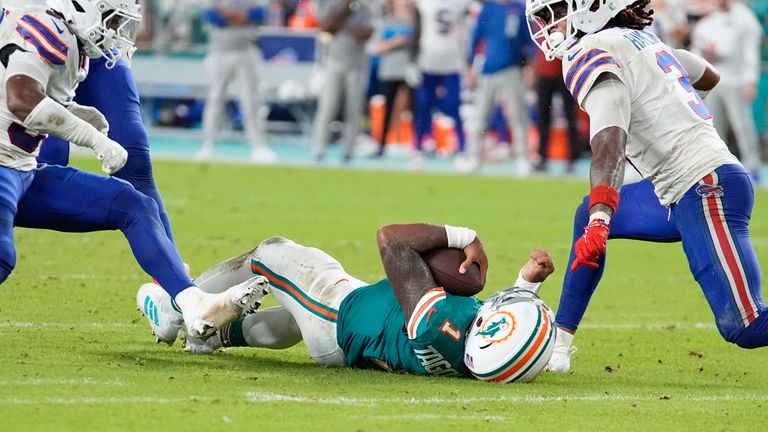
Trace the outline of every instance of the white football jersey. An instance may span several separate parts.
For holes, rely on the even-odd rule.
[[[611,72],[629,88],[631,100],[631,111],[626,152],[627,159],[644,177],[652,181],[661,203],[666,206],[676,203],[688,189],[703,177],[719,166],[738,162],[714,129],[709,111],[691,85],[688,74],[673,54],[673,49],[663,43],[654,35],[648,32],[621,28],[610,28],[594,34],[587,35],[568,48],[563,58],[563,74],[566,85],[580,106],[599,75]]]
[[[418,65],[423,72],[435,74],[451,74],[461,72],[465,63],[465,24],[467,13],[471,0],[417,0],[416,4],[419,12],[421,28],[419,47]]]
[[[19,50],[36,55],[35,59],[40,62],[37,74],[32,72],[29,76],[47,75],[47,83],[43,83],[47,96],[64,105],[71,103],[78,83],[86,77],[88,68],[88,60],[79,48],[77,38],[70,31],[63,21],[47,13],[42,6],[25,6],[12,10],[0,9],[0,53],[0,73],[2,77],[0,88],[0,165],[21,170],[31,170],[35,168],[40,144],[46,135],[25,128],[17,118],[8,110],[5,84],[8,78],[6,68]]]

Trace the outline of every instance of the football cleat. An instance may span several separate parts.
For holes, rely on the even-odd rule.
[[[156,338],[157,343],[164,342],[170,346],[175,342],[182,327],[183,322],[182,315],[175,307],[172,302],[169,294],[158,285],[153,283],[148,283],[141,286],[137,293],[137,303],[138,309],[148,320],[153,334]]]
[[[176,302],[182,311],[188,335],[205,340],[212,336],[217,329],[231,322],[245,313],[250,313],[259,308],[264,298],[268,293],[268,280],[262,276],[255,276],[218,294],[206,293],[194,286],[187,288],[176,296]]]
[[[562,373],[570,371],[571,355],[575,353],[577,349],[572,343],[574,335],[559,328],[558,327],[556,341],[551,358],[547,364],[545,370],[551,372],[558,372]]]
[[[206,340],[186,334],[184,337],[183,347],[185,351],[194,354],[204,355],[213,353],[221,344],[216,334]]]

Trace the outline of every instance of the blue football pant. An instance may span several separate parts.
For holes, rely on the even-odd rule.
[[[13,270],[16,263],[16,256],[14,243],[13,222],[17,212],[19,202],[29,189],[35,175],[35,171],[21,171],[6,167],[0,166],[0,283],[4,282]]]
[[[760,289],[760,271],[748,233],[748,225],[754,196],[747,175],[738,164],[720,167],[713,176],[722,173],[721,183],[713,185],[726,192],[722,197],[702,197],[697,192],[698,185],[689,190],[671,212],[659,203],[650,182],[645,181],[625,186],[621,189],[619,209],[612,219],[610,238],[620,238],[659,242],[682,242],[692,273],[701,287],[715,316],[718,329],[725,339],[746,348],[768,345],[768,320]],[[559,326],[574,330],[578,327],[591,297],[604,272],[606,259],[603,255],[598,270],[582,266],[574,272],[567,269],[556,320]],[[720,259],[723,249],[714,229],[710,230],[702,201],[717,200],[726,212],[720,219],[720,233],[724,239],[731,238],[727,249],[733,258],[730,262]],[[574,223],[574,242],[582,235],[584,226],[588,223],[588,197],[576,211]],[[568,265],[568,269],[575,258],[572,249]],[[741,278],[742,284],[735,283],[734,274]]]
[[[126,181],[112,177],[106,177],[89,173],[72,168],[53,165],[39,167],[26,193],[19,203],[15,221],[16,226],[48,229],[65,232],[88,232],[120,229],[126,237],[137,261],[145,272],[152,276],[172,297],[193,284],[174,245],[167,236],[159,216],[157,205],[154,200],[139,192]]]
[[[464,151],[466,140],[459,111],[461,105],[460,94],[461,87],[459,74],[440,75],[424,73],[422,84],[416,89],[414,105],[415,115],[416,143],[417,149],[421,151],[424,137],[432,131],[432,112],[435,107],[454,120],[455,130],[459,144],[459,151]]]
[[[142,120],[139,98],[130,68],[121,60],[112,70],[106,69],[104,60],[91,60],[89,74],[85,81],[80,84],[76,92],[75,103],[97,108],[106,118],[110,126],[108,136],[123,146],[128,151],[128,159],[126,165],[114,175],[129,182],[139,191],[152,198],[158,206],[159,215],[168,238],[174,241],[169,219],[159,191],[154,181],[150,154],[148,134]],[[66,166],[69,161],[69,143],[57,137],[48,137],[44,143],[37,161],[41,163]]]

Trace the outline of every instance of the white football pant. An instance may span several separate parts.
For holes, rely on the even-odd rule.
[[[244,335],[250,346],[277,349],[290,347],[303,339],[312,358],[321,366],[345,367],[344,355],[337,342],[336,321],[339,307],[343,299],[353,291],[368,284],[347,274],[338,261],[319,249],[300,245],[283,237],[273,237],[262,242],[257,248],[211,268],[194,281],[205,292],[220,292],[238,281],[246,280],[258,273],[269,278],[271,293],[281,306],[260,311],[246,317],[243,323]]]

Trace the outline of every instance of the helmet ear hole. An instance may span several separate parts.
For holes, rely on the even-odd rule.
[[[83,13],[86,11],[78,1],[73,0],[72,2],[74,7],[77,12]]]

